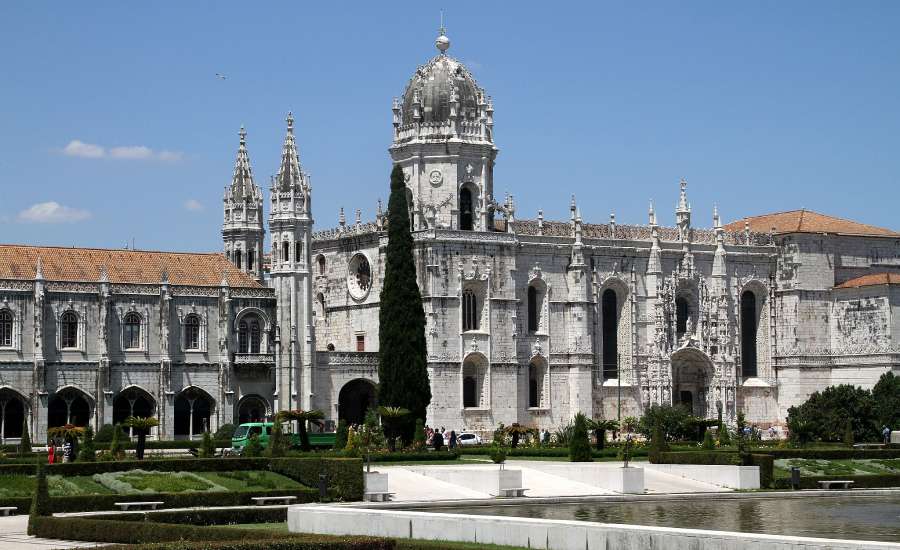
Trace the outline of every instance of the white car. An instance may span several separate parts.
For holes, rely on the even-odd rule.
[[[482,440],[477,434],[471,433],[462,433],[457,435],[457,441],[458,445],[462,446],[473,445],[482,445]]]

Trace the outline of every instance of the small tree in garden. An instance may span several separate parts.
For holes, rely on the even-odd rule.
[[[384,445],[384,437],[379,427],[379,421],[377,413],[374,409],[369,409],[366,413],[364,423],[360,428],[357,435],[357,439],[360,450],[364,453],[366,461],[366,472],[370,471],[370,454]]]
[[[872,390],[877,427],[887,426],[896,429],[900,426],[900,377],[891,372],[886,372],[880,378]]]
[[[521,438],[525,436],[529,433],[529,429],[523,426],[518,423],[514,423],[506,428],[506,432],[510,435],[511,442],[510,443],[510,447],[514,449],[518,447],[519,442]]]
[[[293,421],[297,421],[298,427],[298,434],[300,439],[301,449],[305,452],[311,451],[312,449],[309,439],[307,426],[308,422],[320,422],[325,416],[323,412],[319,410],[291,410],[289,411],[281,411],[275,415],[276,422]]]
[[[83,437],[83,443],[80,452],[79,460],[85,462],[92,462],[96,460],[96,453],[93,434],[94,434],[93,429],[89,425],[85,427]]]
[[[334,450],[343,451],[347,445],[348,437],[348,428],[347,424],[345,420],[340,419],[337,425],[335,437]]]
[[[226,423],[221,425],[215,432],[213,435],[213,439],[216,441],[222,441],[231,439],[235,431],[235,425],[230,423]]]
[[[706,430],[703,441],[702,446],[703,450],[715,450],[715,441],[710,430]]]
[[[650,444],[648,452],[648,458],[651,463],[659,463],[661,457],[661,453],[669,451],[669,448],[662,425],[657,424],[653,428],[651,435]]]
[[[124,434],[121,429],[120,425],[116,424],[112,432],[112,438],[110,442],[109,451],[110,455],[116,460],[121,459],[124,455],[124,446],[122,440],[124,438]]]
[[[288,444],[287,438],[285,436],[283,430],[282,422],[276,419],[273,424],[272,430],[269,439],[268,446],[266,449],[266,455],[270,457],[279,457],[284,456],[287,450]]]
[[[611,420],[597,419],[599,420],[589,420],[589,428],[594,431],[596,449],[600,450],[604,449],[605,439],[605,435],[607,431],[615,431],[619,429],[619,425],[617,421]]]
[[[215,443],[210,432],[207,431],[203,433],[199,455],[202,458],[214,458],[216,455],[216,450]]]
[[[569,459],[573,462],[592,462],[590,443],[588,437],[588,418],[582,413],[578,413],[575,417],[573,433],[572,438],[569,444]]]
[[[42,462],[38,462],[36,468],[36,481],[35,492],[32,499],[28,529],[28,535],[34,535],[31,519],[37,517],[51,515],[50,502],[46,472],[46,465]]]
[[[159,425],[159,421],[153,417],[138,417],[130,416],[124,421],[123,425],[127,427],[131,428],[132,432],[137,435],[136,456],[137,460],[143,460],[146,443],[146,439],[152,428]]]
[[[409,410],[401,407],[381,406],[378,410],[384,430],[384,433],[387,440],[388,449],[391,453],[396,451],[396,439],[401,436],[401,425],[404,418],[410,414]]]
[[[21,441],[19,447],[19,453],[22,455],[28,454],[32,452],[32,447],[31,443],[30,434],[28,428],[27,420],[23,420],[22,435]]]
[[[416,419],[414,436],[413,439],[413,448],[417,451],[421,451],[425,449],[427,443],[427,439],[425,431],[424,420],[420,418]]]
[[[737,425],[736,434],[738,453],[742,465],[750,465],[751,461],[749,447],[749,436],[747,433],[747,426],[743,412],[739,412],[737,416]]]
[[[248,442],[244,447],[242,452],[242,456],[254,458],[255,457],[259,457],[262,455],[263,449],[262,445],[257,434],[253,434],[250,438]]]

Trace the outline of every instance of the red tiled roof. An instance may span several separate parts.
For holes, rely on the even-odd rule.
[[[808,210],[796,210],[749,217],[725,225],[725,230],[735,232],[744,230],[745,222],[749,222],[750,230],[754,232],[767,233],[774,229],[777,234],[796,233],[827,233],[860,236],[875,236],[900,237],[900,233],[887,229],[823,214]]]
[[[883,285],[900,284],[900,273],[876,273],[855,278],[847,281],[834,287],[840,289]]]
[[[165,272],[171,285],[219,286],[224,275],[231,287],[262,287],[255,279],[239,270],[220,253],[189,253],[110,249],[44,247],[0,244],[0,279],[35,279],[38,257],[41,261],[43,277],[49,281],[96,282],[101,278],[101,269],[105,268],[110,283],[159,284]]]

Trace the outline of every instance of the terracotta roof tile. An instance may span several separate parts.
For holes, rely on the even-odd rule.
[[[160,284],[163,272],[167,273],[169,283],[175,285],[206,286],[220,286],[224,273],[230,286],[237,287],[262,287],[255,279],[239,270],[220,253],[189,253],[112,249],[45,247],[0,244],[0,279],[35,279],[38,257],[41,261],[43,277],[49,281],[68,281],[95,282],[100,279],[102,267],[106,269],[109,282],[114,283],[149,284]]]
[[[860,236],[875,236],[900,237],[900,233],[891,230],[802,209],[798,210],[748,217],[731,223],[725,226],[725,231],[743,231],[745,222],[749,222],[750,230],[754,232],[768,233],[774,228],[776,234],[797,233],[827,233]]]
[[[837,289],[854,288],[883,285],[900,284],[900,273],[876,273],[855,278],[847,281],[836,286]]]

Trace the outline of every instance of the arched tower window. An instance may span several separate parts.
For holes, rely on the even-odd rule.
[[[321,320],[326,321],[326,309],[325,298],[323,293],[318,293],[316,300],[318,307],[318,314]]]
[[[3,309],[5,310],[0,310],[0,347],[12,347],[13,343],[13,317],[9,310]]]
[[[471,189],[467,187],[463,187],[460,192],[459,199],[459,226],[461,230],[473,231],[473,202]]]
[[[318,265],[319,275],[325,275],[326,267],[326,261],[324,256],[320,255],[317,261]]]
[[[479,320],[478,301],[474,291],[471,289],[467,289],[463,291],[462,300],[463,331],[479,330]]]
[[[254,270],[255,258],[255,254],[253,250],[249,250],[251,251],[248,251],[248,256],[247,267],[248,271],[252,271]]]
[[[140,331],[141,329],[141,317],[136,313],[132,312],[127,314],[124,319],[123,330],[123,347],[127,350],[131,350],[140,349],[141,345]]]
[[[240,269],[242,269],[243,262],[242,261],[242,254],[241,250],[235,250],[234,255],[234,262],[236,267]]]
[[[753,292],[748,290],[742,293],[741,300],[741,343],[742,373],[744,378],[753,377],[757,376],[757,333],[758,329],[756,296]]]
[[[290,262],[290,244],[287,240],[282,243],[282,258],[281,258],[283,262]]]
[[[676,309],[676,333],[680,338],[687,330],[687,321],[689,317],[689,307],[688,302],[684,297],[678,296],[675,301]]]
[[[536,332],[539,327],[539,298],[537,289],[533,286],[529,286],[528,289],[527,301],[528,313],[528,332]]]
[[[185,349],[190,350],[196,350],[200,349],[200,321],[198,315],[191,314],[186,317],[184,322],[185,330]]]
[[[603,294],[601,300],[602,340],[602,349],[603,375],[604,379],[614,379],[618,378],[618,343],[617,339],[618,331],[618,301],[616,293],[613,289],[606,289]]]
[[[70,310],[62,315],[60,324],[61,326],[61,332],[60,336],[61,346],[64,349],[73,349],[78,347],[78,319],[76,314]]]
[[[528,370],[529,379],[528,394],[528,408],[535,408],[545,406],[544,400],[545,379],[547,375],[547,367],[546,362],[539,358],[535,358],[529,365]]]
[[[296,262],[300,262],[303,255],[302,252],[302,242],[300,241],[296,241],[295,244],[295,255],[294,257]]]

